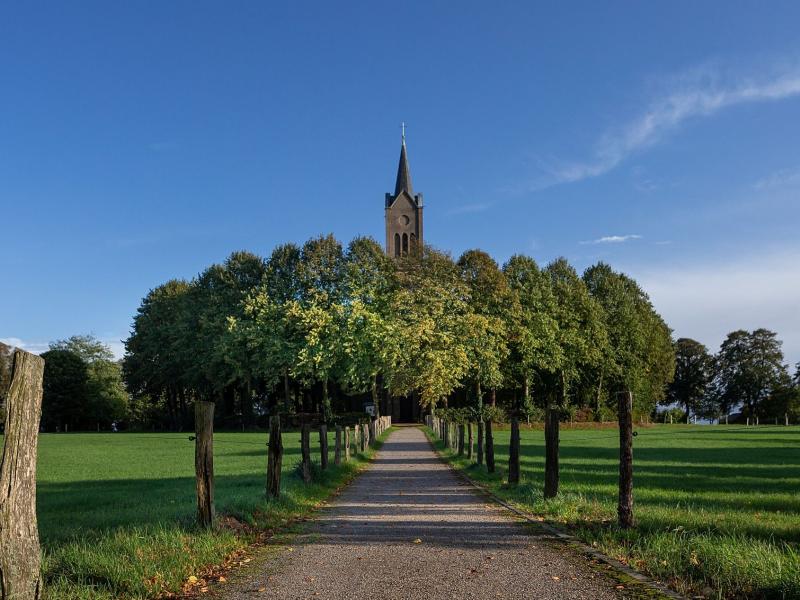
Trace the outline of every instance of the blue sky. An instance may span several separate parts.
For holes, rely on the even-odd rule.
[[[414,186],[426,196],[426,241],[454,253],[480,246],[502,261],[517,251],[532,254],[541,264],[563,254],[581,269],[600,259],[639,278],[677,335],[695,337],[715,350],[728,330],[764,326],[778,330],[790,362],[800,361],[800,74],[800,4],[773,2],[563,3],[535,6],[531,2],[293,3],[168,2],[5,3],[0,9],[0,202],[4,250],[1,254],[0,336],[33,349],[75,333],[92,332],[119,351],[141,298],[149,289],[173,277],[190,277],[239,248],[267,255],[274,245],[330,232],[345,241],[358,234],[383,236],[383,194],[393,188],[401,121],[405,121]]]

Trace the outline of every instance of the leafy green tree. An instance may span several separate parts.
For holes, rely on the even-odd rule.
[[[87,416],[96,423],[98,428],[109,426],[111,423],[124,420],[128,416],[129,398],[122,379],[121,367],[119,363],[106,360],[95,360],[87,365],[87,391],[88,397]]]
[[[459,386],[469,370],[469,357],[464,341],[467,337],[465,316],[470,312],[467,303],[469,293],[451,257],[426,245],[419,254],[400,259],[398,266],[398,290],[392,295],[387,345],[389,364],[387,379],[390,392],[397,396],[419,393],[421,406],[434,410],[438,402],[445,399]]]
[[[342,354],[341,337],[344,315],[342,302],[345,294],[344,285],[344,252],[340,243],[330,234],[309,240],[303,245],[297,270],[299,289],[299,299],[286,303],[286,315],[295,331],[299,332],[301,342],[292,374],[308,386],[321,383],[322,393],[321,403],[324,420],[328,423],[333,415],[329,390],[330,381],[339,377],[342,367]]]
[[[77,430],[85,422],[88,411],[88,383],[87,364],[76,352],[60,349],[53,349],[45,352],[41,355],[45,362],[43,382],[42,413],[42,424],[45,429],[67,430]]]
[[[171,280],[153,289],[144,298],[134,317],[131,335],[125,342],[125,355],[122,362],[123,376],[129,391],[136,398],[145,398],[155,405],[166,407],[166,420],[170,428],[181,429],[191,424],[191,418],[188,412],[188,402],[196,396],[189,373],[195,358],[193,334],[196,330],[196,319],[192,309],[189,284],[183,280]]]
[[[515,388],[521,387],[521,401],[514,409],[530,413],[533,407],[531,401],[531,387],[534,382],[540,381],[545,374],[555,372],[563,359],[561,347],[557,344],[558,326],[555,316],[555,300],[548,276],[540,270],[533,259],[523,255],[514,255],[503,267],[513,297],[507,323],[510,347],[510,356],[507,362],[508,384]]]
[[[61,350],[71,352],[80,357],[85,363],[89,364],[98,361],[105,361],[109,362],[114,361],[114,357],[113,353],[109,347],[91,335],[74,335],[67,339],[63,340],[58,340],[49,344],[49,350]]]
[[[723,342],[716,357],[715,392],[721,414],[727,414],[737,406],[743,405],[745,414],[751,417],[758,415],[761,404],[788,380],[788,369],[784,362],[784,357],[781,347],[782,343],[774,332],[763,328],[749,332],[745,330],[732,331]]]
[[[485,252],[478,250],[469,250],[462,254],[457,263],[461,278],[464,282],[469,293],[467,304],[469,311],[465,317],[465,329],[468,335],[465,339],[469,363],[469,372],[467,376],[472,385],[476,410],[481,414],[483,409],[483,389],[492,389],[492,405],[496,404],[494,390],[503,383],[503,366],[508,354],[508,346],[506,325],[514,308],[513,303],[514,296],[511,292],[504,274],[494,260]]]
[[[388,370],[387,342],[390,332],[389,310],[391,297],[396,285],[394,262],[388,258],[379,244],[372,239],[361,237],[353,240],[348,247],[344,267],[344,286],[346,291],[341,338],[343,365],[341,372],[341,382],[345,388],[356,393],[371,392],[376,415],[380,415],[379,386],[379,377]]]
[[[714,360],[704,345],[690,338],[680,338],[674,343],[676,359],[675,377],[668,389],[667,400],[668,404],[678,404],[684,408],[687,421],[692,413],[707,417],[717,416],[708,413],[717,412],[713,409],[709,410],[705,403],[710,394],[714,371]]]
[[[543,384],[547,397],[545,428],[546,454],[544,495],[548,498],[557,496],[559,483],[559,416],[568,406],[573,388],[584,370],[597,368],[608,354],[607,348],[608,342],[602,307],[590,294],[585,283],[565,259],[561,258],[549,264],[545,271],[550,280],[554,298],[554,319],[557,324],[556,343],[562,349],[560,359],[552,372],[543,374]]]
[[[612,270],[607,264],[599,263],[586,270],[583,277],[590,294],[603,308],[603,319],[608,338],[608,344],[602,347],[604,355],[597,368],[588,371],[596,381],[595,411],[600,413],[602,403],[615,405],[613,393],[624,391],[634,392],[634,413],[649,415],[664,397],[666,386],[672,378],[674,370],[674,356],[670,330],[656,312],[646,294],[633,279]]]

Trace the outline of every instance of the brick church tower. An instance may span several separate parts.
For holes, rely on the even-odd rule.
[[[423,245],[423,194],[414,194],[405,140],[405,131],[403,125],[403,130],[400,157],[394,194],[386,193],[385,198],[386,252],[389,256],[398,257],[408,254]]]

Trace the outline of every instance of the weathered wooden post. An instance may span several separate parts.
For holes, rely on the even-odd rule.
[[[270,417],[270,428],[268,448],[267,485],[267,496],[273,498],[278,498],[280,494],[281,474],[283,450],[281,426],[281,420],[279,415],[274,415]]]
[[[559,481],[559,445],[560,411],[558,406],[548,405],[545,417],[545,436],[546,448],[544,498],[553,498],[558,495]]]
[[[482,418],[477,421],[477,459],[476,461],[478,465],[483,465],[484,461],[484,423]]]
[[[341,464],[342,460],[342,425],[336,425],[335,434],[335,451],[334,462],[337,466]]]
[[[195,404],[195,460],[197,507],[197,520],[199,525],[203,527],[212,527],[215,515],[214,502],[213,438],[213,432],[214,402],[197,400]]]
[[[303,420],[301,427],[301,468],[303,481],[306,483],[310,483],[312,478],[311,473],[310,439],[310,423]]]
[[[323,423],[319,428],[320,452],[321,459],[320,462],[320,468],[323,470],[327,469],[328,463],[328,446],[327,425]]]
[[[458,423],[458,456],[463,456],[465,448],[464,449],[465,443],[465,427],[463,423]]]
[[[40,553],[36,511],[36,473],[38,434],[41,412],[44,359],[30,353],[0,344],[0,406],[5,405],[5,442],[0,455],[0,600],[38,600],[41,596]]]
[[[488,418],[486,422],[485,439],[485,449],[487,469],[489,473],[495,473],[494,447],[492,424],[492,420]]]
[[[620,446],[618,518],[620,527],[629,528],[634,526],[633,501],[633,443],[632,410],[633,393],[627,392],[617,392]]]
[[[347,463],[350,459],[350,452],[351,442],[350,427],[345,425],[344,432],[344,440],[345,456],[345,460]]]
[[[472,422],[468,420],[467,427],[468,440],[467,447],[467,457],[470,461],[473,456],[473,451],[474,443]]]

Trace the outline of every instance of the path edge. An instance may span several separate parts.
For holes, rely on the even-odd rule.
[[[426,426],[419,425],[436,455],[456,476],[489,499],[529,523],[540,527],[559,540],[568,544],[583,554],[607,565],[619,572],[633,579],[639,584],[663,595],[673,600],[689,600],[688,596],[682,595],[647,575],[599,551],[573,535],[568,533],[551,521],[535,515],[516,506],[501,498],[485,486],[474,481],[452,463],[447,455],[437,447],[431,432]]]

